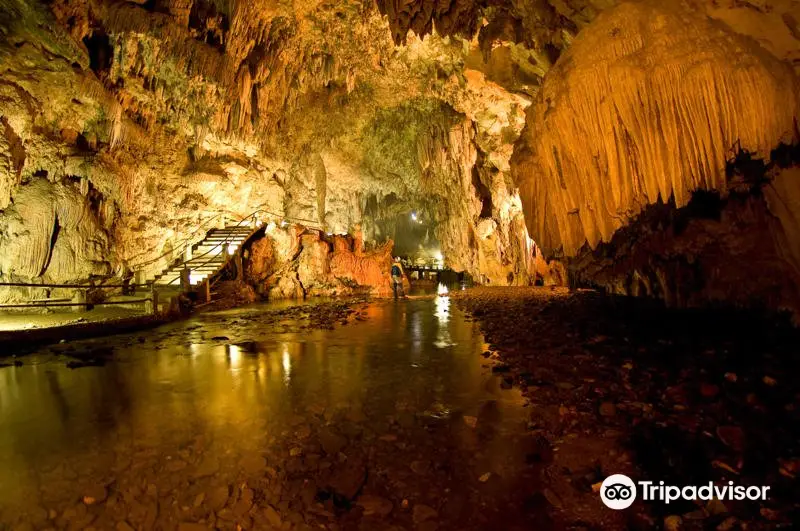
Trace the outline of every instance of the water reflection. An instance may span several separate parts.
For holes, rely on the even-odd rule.
[[[242,354],[241,348],[237,345],[227,345],[225,346],[229,367],[232,369],[239,369],[241,364]]]
[[[288,345],[284,344],[283,347],[282,357],[283,379],[285,385],[288,386],[290,382],[291,376],[292,366],[291,361],[291,357],[288,350]]]
[[[447,296],[437,296],[435,299],[435,317],[437,318],[438,322],[437,338],[434,344],[438,349],[446,348],[454,345],[451,339],[448,326],[450,307],[450,298]]]
[[[242,325],[252,333],[253,341],[225,344],[215,341],[187,343],[185,334],[174,334],[145,349],[132,335],[135,346],[117,349],[114,360],[105,366],[66,370],[63,359],[42,357],[21,367],[0,369],[0,526],[27,505],[52,507],[78,500],[73,479],[114,474],[119,481],[138,472],[130,462],[174,453],[178,449],[202,445],[204,452],[217,454],[235,470],[243,456],[258,455],[297,422],[309,423],[315,413],[349,411],[380,420],[373,427],[378,431],[387,418],[407,411],[447,417],[454,411],[476,412],[489,393],[480,365],[481,339],[475,324],[452,315],[448,296],[429,300],[416,300],[395,304],[371,304],[366,310],[368,320],[334,330],[262,335],[258,324]]]

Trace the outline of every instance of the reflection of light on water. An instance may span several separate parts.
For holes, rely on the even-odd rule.
[[[441,323],[446,323],[449,318],[449,309],[450,301],[449,297],[437,296],[435,300],[436,309],[435,314]]]
[[[284,383],[288,385],[290,381],[292,367],[291,366],[291,358],[288,351],[288,347],[285,343],[282,355],[282,363],[284,374]]]
[[[439,283],[438,286],[437,290],[437,294],[440,296],[448,294],[449,291],[446,285]]]
[[[422,320],[420,312],[416,312],[411,315],[411,333],[413,354],[417,355],[421,352],[422,342]]]
[[[438,348],[444,348],[454,344],[451,340],[447,325],[449,318],[449,311],[450,301],[449,297],[443,296],[437,296],[435,300],[435,315],[439,323],[436,340],[433,344]]]
[[[236,345],[227,345],[228,353],[228,358],[231,368],[237,369],[241,366],[242,356],[242,351],[240,347]]]

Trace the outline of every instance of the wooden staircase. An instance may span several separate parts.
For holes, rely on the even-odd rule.
[[[255,229],[248,225],[236,225],[218,229],[213,229],[208,232],[205,238],[191,248],[190,256],[185,257],[183,261],[168,267],[150,281],[158,287],[170,287],[179,288],[181,284],[181,272],[186,268],[190,270],[189,279],[191,285],[197,285],[220,270],[235,253]]]

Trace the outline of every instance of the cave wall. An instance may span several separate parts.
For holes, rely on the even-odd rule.
[[[677,306],[723,301],[798,310],[796,192],[796,160],[785,155],[798,141],[797,119],[799,98],[796,57],[800,42],[796,39],[792,50],[783,38],[792,16],[779,16],[772,43],[763,37],[774,12],[754,13],[747,25],[741,10],[723,11],[700,2],[624,2],[598,15],[574,40],[547,75],[534,103],[528,108],[526,128],[516,146],[512,162],[514,178],[519,186],[529,231],[547,256],[567,260],[575,284],[601,286],[610,292],[657,297]],[[711,216],[702,207],[705,193],[719,198]]]
[[[391,211],[430,210],[431,235],[445,243],[450,265],[496,283],[529,281],[531,242],[522,234],[521,213],[507,168],[513,142],[521,129],[528,99],[482,77],[482,61],[466,66],[481,45],[475,40],[408,33],[405,46],[394,46],[389,22],[376,7],[361,2],[288,4],[196,1],[118,2],[100,0],[39,2],[2,0],[0,22],[3,70],[0,76],[0,237],[15,249],[0,265],[3,280],[74,281],[122,276],[140,270],[144,278],[158,272],[208,229],[260,209],[325,232],[342,234],[379,224],[365,208],[370,197],[396,199]],[[423,187],[420,148],[437,143],[447,149],[455,122],[469,132],[448,165],[458,176],[425,166],[429,177]],[[33,221],[25,197],[41,194],[46,189],[51,203],[66,203],[79,220],[59,220],[63,227],[81,227],[53,233],[51,220]],[[398,150],[373,138],[398,124],[408,128]],[[40,265],[48,247],[71,249],[63,260]],[[488,192],[495,210],[483,216],[475,198]],[[447,190],[431,178],[464,180],[457,189]],[[492,239],[483,252],[476,230]],[[445,219],[451,211],[459,214],[456,222]]]
[[[418,210],[430,228],[428,240],[439,244],[448,265],[488,284],[529,284],[541,277],[556,283],[564,273],[549,258],[567,258],[608,241],[649,205],[674,196],[679,209],[697,188],[725,190],[722,171],[732,146],[766,159],[779,141],[792,142],[797,104],[798,34],[797,0],[728,1],[684,0],[663,6],[653,1],[582,0],[488,1],[481,0],[277,3],[264,1],[160,0],[156,2],[97,0],[1,1],[0,8],[2,71],[0,75],[0,240],[15,249],[0,265],[2,279],[102,279],[140,269],[145,277],[158,271],[210,228],[260,209],[328,234],[363,233],[368,246],[381,245],[397,227],[397,215]],[[29,200],[44,189],[53,207],[33,209]],[[46,212],[41,223],[19,212]],[[791,210],[780,214],[791,225]]]

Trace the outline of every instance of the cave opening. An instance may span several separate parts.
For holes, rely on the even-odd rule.
[[[91,35],[84,38],[83,42],[89,54],[90,64],[90,68],[99,78],[105,78],[108,74],[112,66],[114,51],[108,35],[103,30],[95,30]]]

